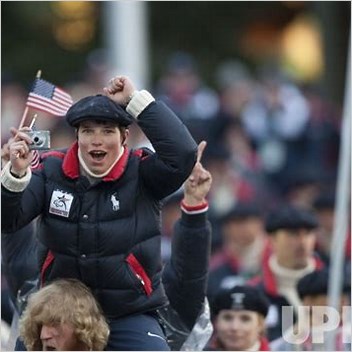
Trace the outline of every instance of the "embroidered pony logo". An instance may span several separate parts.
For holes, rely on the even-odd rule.
[[[118,211],[120,207],[119,202],[119,201],[116,197],[116,193],[115,193],[111,195],[111,200],[113,207],[112,206],[113,211]]]

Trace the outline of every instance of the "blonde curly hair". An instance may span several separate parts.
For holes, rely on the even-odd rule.
[[[41,328],[44,324],[49,326],[66,323],[71,324],[75,330],[75,335],[78,340],[86,346],[88,350],[96,351],[103,350],[107,343],[110,331],[106,320],[98,303],[88,287],[81,282],[75,279],[60,279],[49,284],[30,296],[28,300],[28,304],[20,320],[20,335],[23,340],[27,350],[42,350],[42,343],[40,339]]]

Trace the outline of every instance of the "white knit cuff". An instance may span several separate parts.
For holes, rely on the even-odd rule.
[[[11,176],[10,170],[11,164],[9,161],[2,170],[1,173],[1,184],[8,190],[12,192],[21,192],[25,190],[30,181],[32,173],[30,168],[28,167],[26,174],[21,178],[17,178],[12,175]]]
[[[135,118],[139,118],[138,117],[147,106],[154,101],[155,101],[154,97],[147,91],[145,90],[141,90],[143,91],[138,91],[134,93],[132,98],[128,104],[125,110]]]

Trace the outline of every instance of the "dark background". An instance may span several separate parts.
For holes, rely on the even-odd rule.
[[[275,49],[273,43],[276,34],[281,30],[299,13],[307,13],[316,17],[319,21],[324,44],[324,56],[326,68],[322,77],[315,83],[331,99],[342,104],[351,17],[351,3],[347,1],[304,1],[300,2],[290,1],[255,2],[249,1],[157,1],[148,3],[148,20],[150,27],[150,60],[152,67],[151,77],[154,83],[161,74],[167,57],[173,50],[185,50],[193,54],[199,63],[201,74],[209,85],[214,85],[213,69],[221,60],[231,57],[242,59],[254,69],[268,60],[275,59]],[[77,11],[73,9],[64,14],[60,14],[54,9],[58,2],[30,1],[8,2],[4,0],[1,4],[2,22],[2,76],[15,78],[24,84],[30,84],[38,68],[45,67],[46,75],[50,80],[62,85],[69,81],[79,79],[83,72],[87,56],[92,50],[104,46],[103,6],[105,2],[89,2]],[[72,47],[60,45],[55,37],[55,29],[78,17],[89,23],[91,36],[82,40],[80,44]]]

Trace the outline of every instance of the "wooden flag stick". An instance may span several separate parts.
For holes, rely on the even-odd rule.
[[[20,122],[18,130],[19,128],[20,130],[23,126],[27,116],[29,109],[27,105],[26,107],[23,114],[22,118]],[[40,78],[41,76],[41,70],[38,70],[36,76],[36,78]]]

